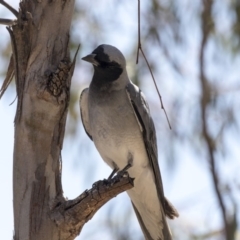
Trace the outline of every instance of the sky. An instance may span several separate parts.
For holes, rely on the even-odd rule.
[[[212,185],[210,177],[208,173],[208,164],[195,160],[196,156],[186,143],[177,144],[179,160],[173,170],[163,159],[163,155],[159,152],[161,171],[166,195],[178,210],[180,214],[180,218],[170,222],[170,225],[186,233],[190,229],[197,233],[204,232],[208,228],[220,228],[221,224],[219,216],[219,209],[212,191]],[[91,187],[92,183],[100,179],[106,178],[111,171],[102,160],[94,146],[85,133],[81,124],[79,124],[76,128],[78,138],[73,142],[70,135],[65,137],[62,154],[63,162],[63,171],[62,180],[64,195],[70,199],[76,197],[86,189]],[[15,98],[14,87],[10,88],[0,102],[0,193],[1,191],[0,205],[3,206],[1,212],[4,217],[0,218],[1,234],[1,239],[12,239],[13,234],[12,185],[12,167],[14,132],[14,126],[13,122],[16,108],[16,101],[10,105]],[[126,55],[131,51],[130,47],[133,42],[133,35],[136,34],[136,16],[135,6],[127,3],[127,12],[123,7],[119,14],[125,14],[124,20],[121,24],[121,28],[125,28],[125,35],[120,31],[113,34],[99,36],[99,44],[104,43],[115,45]],[[109,214],[107,206],[104,206],[83,229],[81,236],[77,238],[78,240],[85,239],[92,240],[99,239],[112,240],[112,235],[103,231],[99,231],[98,227],[104,228],[104,223],[107,214]],[[73,87],[79,87],[79,95],[83,87],[87,86],[90,82],[92,73],[90,68],[85,73],[82,61],[78,60],[73,78]],[[228,142],[231,146],[233,156],[233,160],[230,165],[223,162],[222,167],[226,177],[236,169],[240,169],[240,164],[237,160],[240,153],[240,149],[235,137],[231,137]],[[130,207],[130,202],[125,192],[109,202],[114,209],[113,220],[114,224],[114,217]],[[149,100],[151,110],[154,112],[155,106],[151,104],[156,100],[156,93],[152,94],[155,91],[152,85],[148,84],[151,79],[147,76],[147,84],[143,82],[143,90]],[[169,80],[169,84],[165,84],[170,93],[183,90],[191,94],[198,94],[196,89],[179,84],[175,85]],[[0,26],[0,48],[3,48],[9,39],[8,33],[4,26]],[[139,232],[139,240],[141,236],[141,231],[133,212],[129,213],[130,224],[134,225],[134,229]],[[186,60],[188,66],[185,70],[192,69],[188,76],[196,75],[194,62],[187,58]],[[162,74],[168,74],[169,79],[177,76],[170,73],[169,66],[163,62],[162,69]],[[81,57],[93,51],[87,43],[80,53]],[[0,5],[0,16],[8,18],[13,17]],[[99,15],[107,3],[112,8],[111,2],[106,0],[99,4]],[[194,46],[195,40],[199,36],[197,31],[193,31],[193,35],[189,40]],[[129,67],[129,72],[136,70],[137,66],[134,65],[135,59],[127,63],[132,67]],[[158,132],[159,142],[164,141],[164,136]],[[0,58],[1,72],[6,67]],[[166,107],[168,110],[168,94],[165,92]],[[16,8],[17,8],[17,1],[8,1]],[[189,51],[189,55],[195,56],[194,47],[193,50]],[[96,230],[97,235],[89,235],[92,230]],[[112,29],[110,25],[106,32],[111,32]],[[165,121],[163,112],[159,112],[162,116],[163,121]],[[80,114],[77,117],[77,122],[80,123]],[[67,128],[72,124],[68,119]],[[82,79],[78,80],[81,73]],[[211,221],[209,221],[209,215],[211,215]],[[161,129],[157,127],[157,132]],[[80,86],[79,81],[81,81],[81,89]],[[189,95],[185,97],[190,99]],[[189,111],[184,114],[188,115]],[[80,33],[72,33],[76,35]],[[209,70],[211,74],[211,67]],[[166,122],[163,123],[167,126]]]

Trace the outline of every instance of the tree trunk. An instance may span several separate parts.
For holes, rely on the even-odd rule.
[[[11,37],[14,61],[10,61],[6,82],[15,74],[18,100],[15,125],[14,160],[13,175],[15,240],[25,240],[32,239],[36,240],[74,239],[80,232],[83,226],[103,204],[119,193],[131,188],[133,184],[132,180],[128,177],[117,176],[109,181],[100,181],[90,190],[86,191],[74,200],[67,201],[63,198],[61,180],[61,153],[68,105],[70,93],[70,85],[75,63],[75,58],[71,64],[68,47],[69,41],[69,32],[74,6],[74,0],[50,1],[44,0],[40,1],[24,0],[20,4],[19,13],[15,12],[17,20],[8,30]]]
[[[53,207],[57,196],[62,197],[62,190],[60,182],[60,164],[59,159],[61,152],[68,101],[71,75],[71,71],[66,71],[71,67],[68,50],[69,32],[74,5],[74,1],[34,1],[28,0],[20,3],[20,9],[17,24],[12,27],[12,45],[16,64],[15,69],[17,81],[17,87],[18,103],[15,121],[14,162],[13,177],[15,239],[61,239],[60,233],[54,222],[50,219],[49,212]],[[53,85],[55,89],[50,88]]]

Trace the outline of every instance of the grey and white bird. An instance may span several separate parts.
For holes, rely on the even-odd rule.
[[[82,120],[86,133],[94,143],[102,158],[111,168],[116,170],[125,168],[128,165],[132,165],[128,170],[130,177],[134,178],[134,187],[126,192],[131,199],[133,207],[145,237],[148,240],[168,240],[172,239],[171,233],[167,223],[166,216],[172,219],[178,216],[178,212],[169,201],[165,198],[158,161],[157,144],[155,128],[150,113],[149,107],[141,90],[129,80],[126,68],[126,61],[122,53],[116,48],[110,45],[103,44],[99,46],[90,54],[82,58],[93,65],[94,71],[93,77],[89,87],[83,90],[80,97],[80,108]]]

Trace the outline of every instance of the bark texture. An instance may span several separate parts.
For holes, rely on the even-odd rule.
[[[62,196],[62,192],[59,169],[61,168],[59,158],[61,153],[67,109],[69,97],[69,91],[73,65],[71,65],[68,52],[69,32],[74,4],[74,1],[33,1],[27,0],[20,3],[19,14],[17,24],[13,26],[9,30],[11,35],[14,58],[18,101],[15,122],[14,167],[13,171],[14,211],[15,239],[47,239],[60,239],[55,237],[60,234],[54,223],[50,218],[48,213],[55,203],[56,196]],[[56,96],[50,87],[52,85],[55,78],[59,80],[55,85],[56,89],[61,88]]]
[[[12,26],[8,28],[12,42],[13,56],[10,62],[7,76],[1,91],[3,93],[14,75],[15,75],[18,100],[15,122],[14,163],[13,176],[15,240],[26,240],[30,239],[39,240],[47,239],[51,240],[68,239],[74,239],[80,232],[83,226],[103,204],[119,193],[131,188],[133,184],[133,180],[127,176],[117,176],[109,181],[98,182],[91,190],[86,191],[75,200],[67,201],[63,198],[61,180],[61,153],[70,91],[70,85],[76,59],[70,62],[68,46],[69,42],[69,32],[74,6],[74,0],[41,1],[31,0],[22,0],[20,4],[19,12],[15,12],[17,19]]]

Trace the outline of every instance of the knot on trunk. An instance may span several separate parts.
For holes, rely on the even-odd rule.
[[[62,60],[59,64],[55,72],[51,73],[50,73],[47,84],[47,88],[48,90],[53,96],[58,97],[62,94],[65,89],[68,91],[70,83],[68,82],[69,72],[71,68],[71,64],[66,60]]]

